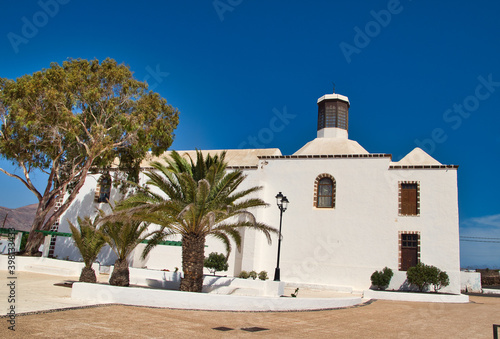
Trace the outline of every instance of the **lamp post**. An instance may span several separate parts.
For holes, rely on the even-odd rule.
[[[282,219],[283,214],[286,210],[289,202],[285,195],[284,197],[280,191],[277,196],[276,194],[276,199],[277,205],[280,210],[280,222],[278,240],[278,248],[277,261],[277,265],[275,270],[274,281],[280,281],[280,269],[279,267],[280,257],[281,237]]]

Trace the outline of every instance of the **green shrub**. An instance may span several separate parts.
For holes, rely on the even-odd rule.
[[[208,258],[205,258],[204,263],[204,267],[208,268],[210,272],[214,275],[215,275],[216,271],[225,271],[227,270],[229,266],[227,262],[227,259],[225,255],[221,253],[221,254],[215,252],[211,252],[213,253],[210,253]]]
[[[436,292],[443,287],[445,287],[449,285],[449,278],[446,272],[444,271],[440,271],[438,275],[437,283],[435,284],[434,285],[433,283],[435,292]]]
[[[410,284],[418,287],[419,291],[423,291],[432,281],[432,273],[428,266],[422,263],[418,263],[417,265],[412,267],[408,268],[407,273],[407,279]]]
[[[258,275],[258,277],[259,279],[264,281],[268,279],[268,276],[266,271],[261,271]]]
[[[424,291],[429,285],[433,285],[435,293],[436,292],[443,287],[450,285],[449,284],[449,278],[446,272],[442,271],[438,268],[434,266],[430,265],[426,265],[422,263],[418,263],[416,266],[410,267],[407,271],[407,278],[409,283],[418,287],[419,291]]]
[[[248,272],[243,270],[243,272],[242,270],[238,276],[238,278],[247,279],[249,277],[249,273]]]
[[[254,281],[257,277],[257,272],[253,270],[250,272],[249,273],[249,278],[252,278]]]
[[[376,271],[371,275],[371,279],[372,285],[377,287],[377,288],[381,290],[385,289],[389,285],[393,275],[393,271],[390,268],[386,267],[381,271]]]

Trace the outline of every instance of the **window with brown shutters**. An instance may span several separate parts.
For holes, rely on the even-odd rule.
[[[420,213],[420,209],[419,182],[399,182],[399,215],[406,216],[418,216]]]

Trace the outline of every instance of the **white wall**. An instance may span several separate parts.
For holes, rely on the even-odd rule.
[[[481,274],[478,272],[470,272],[462,271],[460,272],[461,278],[461,291],[466,292],[482,293]]]
[[[449,274],[451,285],[442,291],[460,293],[457,181],[456,169],[389,169],[390,157],[369,158],[280,158],[261,160],[258,169],[245,170],[248,175],[241,188],[259,185],[264,187],[257,195],[268,203],[269,207],[252,211],[260,222],[279,228],[279,211],[275,203],[275,195],[281,191],[290,201],[288,209],[283,216],[282,242],[280,262],[281,280],[290,283],[325,285],[342,289],[351,288],[358,292],[370,287],[370,274],[387,266],[398,272],[399,258],[399,231],[419,231],[421,238],[421,262],[436,266]],[[273,236],[272,246],[268,244],[263,234],[246,229],[241,253],[237,253],[235,245],[229,260],[230,270],[221,274],[236,275],[242,270],[266,271],[272,280],[277,258],[277,236]],[[145,261],[138,259],[139,249],[134,254],[133,266],[172,270],[182,265],[180,247],[158,246]],[[420,181],[420,216],[404,217],[398,215],[398,180]],[[336,209],[313,208],[314,180],[322,173],[328,173],[336,179]],[[92,212],[96,206],[93,200],[97,178],[86,181],[77,200],[64,216],[75,221],[77,216]],[[225,246],[216,239],[207,238],[205,256],[212,252],[225,253]],[[61,258],[72,252],[69,245],[58,242],[56,253]],[[65,231],[62,222],[61,231]]]
[[[273,205],[261,213],[263,222],[279,227],[279,211],[274,202],[274,196],[280,191],[289,198],[290,204],[283,216],[283,237],[280,263],[282,280],[289,282],[321,284],[340,287],[349,286],[359,291],[370,287],[370,277],[373,272],[387,266],[397,272],[399,261],[398,231],[421,231],[421,261],[447,271],[452,281],[447,291],[459,293],[458,215],[456,185],[456,169],[389,170],[389,157],[377,158],[265,159],[267,163],[257,174],[265,185],[262,198]],[[417,217],[398,217],[398,180],[419,180],[421,189],[421,214]],[[336,209],[319,209],[313,207],[314,184],[316,177],[324,172],[330,174],[336,179]],[[263,246],[262,236],[257,234],[255,244],[256,265],[272,273],[276,264],[277,243],[275,236],[272,247]]]

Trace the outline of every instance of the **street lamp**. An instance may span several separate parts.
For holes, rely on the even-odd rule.
[[[281,238],[282,218],[283,214],[286,210],[289,202],[287,198],[280,192],[275,196],[277,205],[280,210],[280,224],[279,229],[278,244],[277,265],[275,270],[274,281],[280,281],[280,270],[279,266],[280,256]]]

